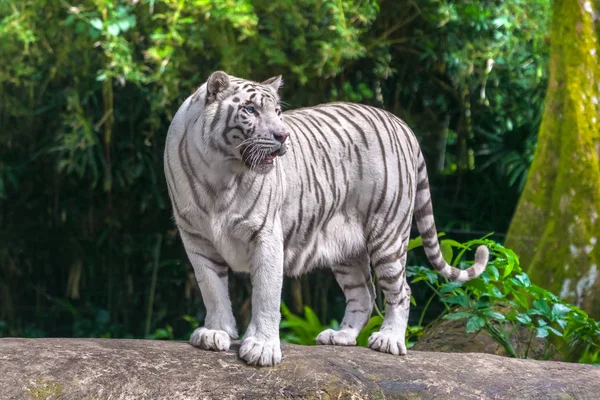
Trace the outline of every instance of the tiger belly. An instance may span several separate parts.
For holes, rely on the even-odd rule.
[[[357,217],[350,216],[346,213],[339,212],[333,216],[325,226],[296,235],[297,240],[292,240],[284,250],[284,273],[289,276],[298,276],[320,267],[331,267],[345,261],[362,252],[366,251],[364,235],[364,228]]]

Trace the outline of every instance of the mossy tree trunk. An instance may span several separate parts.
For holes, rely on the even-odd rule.
[[[555,0],[553,4],[553,21],[551,27],[550,79],[536,153],[525,188],[510,226],[506,244],[515,250],[535,283],[582,307],[595,317],[600,317],[600,280],[597,275],[600,261],[600,162],[600,68],[598,64],[599,30],[595,20],[600,12],[599,2],[590,0]]]

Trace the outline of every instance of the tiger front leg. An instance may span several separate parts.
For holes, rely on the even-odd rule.
[[[194,346],[205,350],[224,351],[229,350],[231,338],[236,339],[238,335],[229,297],[227,280],[228,268],[227,264],[214,260],[209,260],[195,251],[188,251],[189,257],[194,269],[195,275],[200,288],[204,304],[207,312],[203,327],[197,328],[192,334],[189,341]]]
[[[281,316],[280,311],[280,302],[283,279],[283,241],[266,238],[262,240],[258,238],[250,271],[252,286],[252,317],[239,351],[239,356],[250,365],[267,366],[272,366],[281,362],[282,358],[279,336],[279,328]]]

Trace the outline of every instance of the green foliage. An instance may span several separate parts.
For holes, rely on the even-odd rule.
[[[521,354],[517,354],[510,341],[516,326],[525,326],[530,332],[531,337],[548,338],[567,361],[596,362],[600,347],[600,323],[591,318],[582,310],[561,300],[549,291],[532,284],[528,276],[520,267],[518,258],[514,252],[491,240],[479,239],[462,244],[451,242],[452,247],[460,251],[453,260],[453,265],[468,265],[462,260],[466,250],[484,244],[491,250],[492,258],[486,269],[478,279],[464,283],[442,281],[426,267],[409,267],[407,273],[413,283],[423,281],[432,287],[436,294],[446,306],[446,311],[442,317],[446,319],[466,319],[466,333],[472,333],[485,328],[494,339],[500,343],[511,356],[525,358],[529,356],[529,347]],[[547,346],[542,358],[552,358],[554,350]]]
[[[283,330],[281,334],[281,340],[290,343],[306,345],[316,345],[315,339],[319,333],[327,329],[339,330],[339,325],[337,321],[333,320],[326,326],[321,324],[320,320],[311,308],[307,306],[304,307],[304,318],[293,314],[288,308],[285,303],[282,302],[281,306],[282,320],[279,327]]]

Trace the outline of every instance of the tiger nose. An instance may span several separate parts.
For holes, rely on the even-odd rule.
[[[274,137],[278,142],[283,143],[285,142],[289,135],[287,132],[281,132],[274,134]]]

